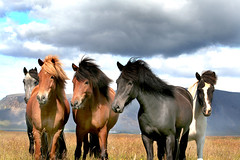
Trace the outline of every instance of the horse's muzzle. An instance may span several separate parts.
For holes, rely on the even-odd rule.
[[[43,105],[47,103],[47,98],[48,100],[47,96],[43,95],[37,95],[37,99],[40,105]]]
[[[113,107],[112,105],[112,110],[116,113],[122,113],[123,112],[123,108],[122,110],[119,105],[114,105]]]
[[[74,109],[80,109],[83,103],[83,101],[82,101],[74,100],[76,101],[71,101],[71,107]]]
[[[212,111],[212,109],[207,110],[206,107],[203,107],[202,110],[203,115],[207,117],[209,117],[211,115]]]

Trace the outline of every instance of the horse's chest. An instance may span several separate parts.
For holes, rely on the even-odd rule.
[[[36,121],[35,125],[38,130],[55,130],[59,129],[60,125],[61,127],[64,121],[64,116],[62,113],[57,110],[55,111],[41,111],[40,117]]]

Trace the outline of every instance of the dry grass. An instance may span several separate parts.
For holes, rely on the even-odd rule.
[[[133,159],[140,160],[146,160],[146,155],[144,147],[142,143],[140,135],[124,134],[110,134],[108,141],[108,151],[110,160],[129,160]],[[204,150],[204,159],[207,160],[240,160],[240,137],[207,137]],[[28,140],[26,132],[10,132],[0,131],[0,160],[23,160],[32,159],[28,152]],[[74,133],[66,133],[66,140],[68,151],[68,159],[74,159],[74,152],[76,144],[76,139]],[[190,142],[187,149],[187,159],[190,160],[197,159],[196,152],[196,147],[195,142]],[[154,154],[156,160],[157,158],[156,145],[155,143],[154,150]]]

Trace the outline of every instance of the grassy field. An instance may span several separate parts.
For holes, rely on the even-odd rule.
[[[108,141],[108,152],[110,160],[130,160],[134,159],[139,160],[146,160],[146,155],[144,147],[142,143],[140,135],[124,134],[110,134]],[[207,137],[205,144],[204,153],[204,160],[240,160],[240,137]],[[26,132],[10,132],[0,131],[0,160],[18,160],[22,159],[23,160],[32,159],[28,152],[28,146],[29,144]],[[70,160],[74,159],[74,153],[76,144],[75,139],[75,133],[65,133],[66,140],[68,151],[68,159]],[[196,151],[196,147],[195,142],[190,142],[187,149],[187,160],[197,160]],[[156,145],[155,143],[154,150],[154,154],[156,160],[157,158]]]

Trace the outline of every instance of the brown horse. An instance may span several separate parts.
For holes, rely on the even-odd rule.
[[[65,85],[65,81],[68,79],[65,73],[61,67],[61,63],[57,57],[49,55],[45,58],[44,62],[38,58],[38,62],[41,67],[41,70],[39,74],[39,85],[35,87],[30,98],[28,103],[26,112],[29,119],[33,126],[33,134],[35,142],[35,159],[41,159],[41,151],[42,153],[42,158],[51,158],[49,159],[62,158],[66,153],[66,146],[63,135],[64,126],[67,122],[69,117],[70,109],[64,90]],[[56,153],[59,154],[61,155],[56,155]]]
[[[76,72],[73,79],[74,91],[73,96],[71,101],[71,105],[73,109],[73,116],[76,126],[77,146],[75,152],[75,159],[79,159],[81,156],[81,148],[83,140],[85,146],[88,133],[94,134],[98,136],[99,143],[101,152],[101,159],[108,159],[107,148],[107,139],[109,131],[115,124],[118,118],[118,114],[112,111],[111,107],[115,94],[114,90],[109,87],[109,84],[111,81],[99,68],[96,64],[92,62],[94,60],[89,58],[85,58],[79,63],[79,67],[72,63],[72,69]],[[84,153],[87,154],[88,146],[84,147]],[[83,159],[85,159],[87,155],[83,155]]]

